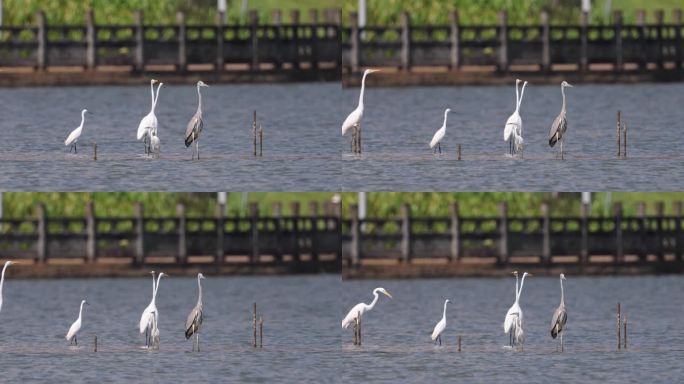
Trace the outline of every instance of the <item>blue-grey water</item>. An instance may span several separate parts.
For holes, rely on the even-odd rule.
[[[550,148],[548,144],[549,127],[561,109],[561,87],[531,84],[526,88],[521,110],[525,147],[523,160],[509,158],[508,143],[503,141],[503,127],[515,108],[515,86],[489,86],[383,88],[367,87],[365,98],[365,109],[362,128],[363,152],[361,156],[349,154],[349,135],[340,141],[343,154],[342,190],[484,190],[497,191],[544,190],[567,191],[590,190],[680,190],[684,188],[684,155],[682,151],[681,123],[684,119],[684,84],[592,85],[579,84],[566,90],[568,127],[564,141],[564,160],[557,159],[558,147]],[[628,143],[628,159],[616,159],[616,112],[622,110],[623,121],[627,123]],[[443,113],[446,108],[452,108],[442,148],[445,153],[441,156],[433,155],[427,144],[443,122]],[[352,111],[358,102],[358,88],[343,90],[344,116]],[[457,147],[460,143],[463,161],[457,161]]]
[[[504,278],[362,281],[344,281],[343,310],[339,311],[340,319],[356,302],[372,300],[371,290],[379,285],[387,289],[395,296],[393,300],[382,297],[376,307],[364,317],[362,324],[362,347],[353,347],[351,331],[343,333],[342,365],[347,382],[513,382],[536,383],[561,382],[642,382],[667,383],[680,381],[683,376],[684,336],[679,322],[684,314],[684,281],[680,276],[658,277],[567,277],[565,284],[565,300],[568,313],[564,353],[556,353],[556,341],[550,337],[551,316],[561,300],[558,278],[531,277],[526,280],[520,302],[524,313],[525,344],[522,353],[505,348],[510,340],[503,332],[502,326],[506,312],[514,300],[514,277]],[[628,322],[628,350],[616,351],[616,307],[619,301]],[[443,347],[435,346],[429,338],[433,328],[442,317],[443,303],[447,297],[452,301],[447,310],[447,327],[443,336]],[[462,353],[457,353],[457,337],[462,335]]]
[[[0,190],[133,190],[209,191],[224,190],[271,190],[288,191],[337,190],[340,173],[340,152],[329,144],[333,129],[344,117],[341,108],[341,95],[339,83],[326,84],[242,85],[217,85],[202,89],[205,126],[200,139],[200,161],[191,161],[191,149],[184,146],[185,126],[197,109],[197,94],[194,86],[165,85],[161,90],[156,113],[159,123],[158,133],[161,141],[161,155],[158,160],[144,156],[143,143],[135,140],[139,121],[150,111],[149,85],[102,87],[68,87],[0,89],[1,142],[0,147]],[[78,155],[69,154],[63,143],[68,134],[80,124],[80,112],[85,107],[94,114],[87,116],[85,130],[80,140]],[[257,110],[258,120],[264,131],[263,158],[252,157],[252,110]],[[98,161],[92,161],[94,141],[98,146]]]

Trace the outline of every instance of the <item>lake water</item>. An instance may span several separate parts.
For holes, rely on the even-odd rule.
[[[566,89],[568,127],[564,141],[564,160],[557,159],[558,147],[550,148],[548,144],[549,127],[561,109],[560,86],[530,85],[526,88],[521,110],[525,143],[524,160],[514,159],[508,155],[509,146],[503,139],[503,129],[506,121],[515,108],[515,86],[454,87],[367,88],[362,132],[364,153],[360,156],[349,154],[349,134],[339,142],[343,152],[342,188],[349,191],[360,190],[484,190],[497,191],[544,190],[569,191],[622,190],[626,191],[679,190],[684,189],[684,158],[680,126],[684,118],[684,84],[580,85]],[[621,110],[628,134],[628,159],[616,159],[616,110]],[[433,155],[428,143],[443,121],[443,113],[446,108],[451,108],[441,156]],[[358,88],[344,90],[345,113],[352,112],[358,101]],[[463,161],[457,161],[457,147],[460,143]]]
[[[0,145],[0,190],[133,190],[211,191],[222,190],[240,191],[263,190],[293,191],[310,190],[337,190],[340,172],[340,152],[330,142],[335,127],[344,119],[339,83],[324,84],[244,85],[217,85],[202,89],[205,126],[200,141],[201,161],[191,161],[191,149],[184,146],[184,134],[187,123],[197,109],[197,94],[194,86],[165,85],[161,90],[157,110],[161,148],[161,159],[152,159],[144,155],[142,142],[136,141],[137,126],[150,109],[149,85],[121,87],[71,87],[0,89],[0,110],[3,141]],[[85,107],[95,114],[86,117],[86,124],[77,155],[69,154],[63,143],[67,135],[80,124],[80,112]],[[252,157],[252,112],[255,108],[264,130],[263,158]],[[98,145],[98,162],[92,161],[94,140]]]

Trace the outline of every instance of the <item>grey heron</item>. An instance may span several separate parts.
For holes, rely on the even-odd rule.
[[[210,87],[201,80],[197,82],[198,103],[198,107],[196,112],[189,122],[186,129],[185,134],[185,146],[188,147],[194,143],[196,148],[193,148],[193,155],[192,159],[194,160],[194,154],[196,149],[198,161],[199,159],[199,147],[198,143],[200,134],[203,129],[204,121],[203,123],[202,108],[202,98],[200,88],[203,87]]]
[[[71,326],[68,332],[65,336],[66,340],[70,341],[70,345],[73,344],[77,345],[77,333],[80,331],[82,323],[82,316],[83,308],[84,304],[89,305],[86,300],[82,300],[79,311],[79,315],[77,319]]]
[[[155,112],[157,101],[159,94],[159,90],[164,83],[160,83],[157,89],[156,98],[154,91],[154,85],[160,81],[154,79],[150,79],[151,105],[151,111],[140,121],[137,133],[137,140],[143,139],[146,154],[150,154],[150,144],[149,142],[152,130],[156,131],[158,123]]]
[[[442,318],[436,325],[431,336],[431,338],[436,344],[438,339],[439,342],[440,347],[441,345],[441,335],[444,330],[446,326],[446,314],[447,304],[451,301],[447,298],[444,303],[443,316]]]
[[[556,339],[560,333],[560,341],[561,353],[563,350],[563,332],[567,319],[567,312],[565,306],[564,299],[563,280],[566,280],[565,276],[561,272],[560,276],[561,298],[560,304],[553,314],[551,332],[552,339]]]
[[[444,121],[442,126],[434,135],[429,145],[430,147],[434,149],[435,145],[437,145],[439,150],[439,153],[441,153],[441,141],[445,135],[447,120],[448,113],[451,112],[451,109],[446,109],[444,113]]]
[[[199,273],[197,277],[198,291],[198,299],[197,303],[188,316],[186,321],[185,330],[185,335],[187,340],[194,335],[196,336],[197,351],[200,352],[199,339],[199,334],[200,328],[202,324],[203,318],[203,311],[202,292],[201,279],[205,279],[202,273]],[[193,352],[195,348],[195,343],[193,343]]]
[[[522,149],[523,140],[522,137],[522,120],[519,112],[523,97],[525,88],[528,83],[526,80],[523,84],[520,94],[518,88],[520,82],[523,82],[519,79],[516,79],[516,108],[513,114],[507,120],[504,130],[504,141],[509,141],[509,153],[518,152]]]
[[[552,124],[550,129],[549,136],[549,144],[552,148],[558,142],[560,141],[560,148],[561,160],[563,157],[563,137],[565,133],[567,128],[566,107],[566,97],[564,89],[567,87],[574,87],[565,81],[561,82],[562,102],[562,106],[560,114],[556,118]]]
[[[4,282],[6,269],[12,264],[16,264],[16,262],[9,260],[7,261],[6,261],[3,267],[0,279],[0,311],[2,310],[3,298],[3,294],[2,296]]]
[[[71,146],[69,152],[73,150],[77,153],[77,148],[76,144],[81,135],[83,131],[85,120],[85,113],[93,114],[86,109],[83,109],[81,113],[82,117],[81,124],[69,134],[64,143],[66,147],[67,146]]]
[[[359,314],[359,313],[363,316],[366,312],[372,310],[377,302],[379,297],[379,292],[385,295],[391,299],[392,295],[388,291],[380,287],[373,290],[374,299],[371,304],[359,303],[352,308],[345,317],[342,321],[342,328],[346,329],[355,321]]]

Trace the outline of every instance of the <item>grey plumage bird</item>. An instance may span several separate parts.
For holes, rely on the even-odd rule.
[[[192,159],[194,159],[194,154],[196,149],[197,155],[198,160],[199,158],[199,147],[198,143],[200,134],[202,132],[204,124],[202,114],[202,98],[200,90],[200,87],[207,87],[209,86],[200,80],[197,84],[198,102],[198,108],[195,114],[191,119],[188,124],[186,128],[185,135],[185,143],[186,147],[190,146],[194,143],[196,148],[193,148],[193,155]]]
[[[560,114],[556,118],[551,126],[549,134],[549,144],[552,148],[558,142],[560,141],[560,148],[561,158],[563,158],[563,137],[565,133],[567,128],[566,107],[566,96],[564,91],[565,87],[574,87],[565,81],[561,82],[562,102],[562,106]]]
[[[196,305],[189,314],[186,321],[185,328],[185,333],[186,339],[190,339],[194,334],[196,339],[193,343],[193,350],[194,352],[196,342],[198,352],[200,351],[199,342],[199,333],[203,320],[203,311],[202,292],[202,288],[200,280],[204,278],[203,274],[199,273],[197,277],[198,289],[199,289],[198,300]]]
[[[561,351],[563,351],[563,331],[565,327],[567,320],[567,313],[564,301],[563,280],[566,280],[565,276],[561,272],[560,276],[561,296],[561,301],[559,307],[555,311],[552,319],[551,330],[551,335],[553,339],[556,339],[559,334],[560,338]]]

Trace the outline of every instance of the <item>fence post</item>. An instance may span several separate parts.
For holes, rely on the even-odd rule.
[[[402,261],[405,263],[409,263],[412,255],[411,254],[412,247],[411,242],[411,221],[410,206],[406,203],[401,204],[402,238],[401,247]]]
[[[450,27],[450,41],[451,45],[450,58],[450,66],[452,70],[456,70],[460,68],[461,64],[460,55],[460,34],[459,19],[459,15],[458,11],[454,10],[449,13]]]
[[[636,207],[637,209],[637,215],[639,218],[639,225],[640,237],[645,240],[640,242],[640,253],[639,257],[640,261],[645,261],[647,256],[647,248],[645,238],[646,240],[648,222],[646,216],[646,206],[644,202],[638,202]]]
[[[295,201],[296,202],[291,202],[290,209],[293,222],[293,239],[294,239],[293,243],[294,247],[293,252],[293,257],[296,261],[300,261],[299,231],[300,206],[300,203]]]
[[[350,12],[349,16],[350,18],[351,33],[350,34],[350,44],[351,48],[350,55],[350,63],[352,73],[358,72],[359,68],[360,60],[360,34],[358,22],[358,14],[355,12]]]
[[[682,201],[677,201],[673,203],[673,207],[675,218],[675,226],[674,230],[675,234],[675,257],[677,261],[681,261],[682,251],[681,240],[682,224],[681,226],[682,214]]]
[[[543,238],[543,259],[546,264],[550,264],[552,255],[551,254],[551,236],[550,213],[550,208],[548,203],[541,203],[541,211],[543,223],[542,222]]]
[[[282,261],[283,251],[283,232],[282,209],[282,202],[274,202],[272,205],[272,215],[275,221],[276,241],[276,254],[275,256],[278,261]]]
[[[178,32],[178,58],[177,69],[181,72],[186,72],[187,68],[187,46],[186,25],[185,14],[182,12],[177,12],[176,17]]]
[[[96,34],[94,12],[91,8],[86,13],[86,66],[87,70],[94,70],[97,64],[96,61]]]
[[[500,71],[507,71],[508,69],[508,16],[506,11],[500,11],[499,14],[499,21],[500,25],[499,30],[499,56],[498,65]]]
[[[401,17],[401,39],[402,43],[401,54],[401,69],[404,71],[409,71],[411,68],[411,37],[410,20],[410,16],[408,12],[402,10]]]
[[[457,202],[451,202],[449,208],[450,206],[451,226],[451,254],[450,261],[459,261],[461,256],[460,224],[459,211],[459,206]]]
[[[221,11],[217,13],[216,28],[216,50],[217,54],[216,61],[216,72],[223,72],[225,67],[224,46],[224,40],[225,36],[224,28],[225,12]]]
[[[259,22],[258,17],[258,12],[255,10],[249,10],[250,33],[251,51],[250,71],[256,71],[259,69],[258,40],[258,26]]]
[[[259,221],[259,208],[258,203],[254,202],[249,203],[250,221],[251,243],[251,262],[256,265],[259,261],[260,254],[259,245],[259,231],[258,227]]]
[[[224,264],[225,248],[224,244],[225,238],[225,204],[219,203],[216,207],[215,217],[216,226],[217,244],[216,242],[215,263],[217,264]]]
[[[89,263],[93,263],[97,257],[96,252],[96,246],[97,242],[96,235],[96,224],[94,203],[91,201],[86,204],[86,232],[87,236],[86,245],[86,250],[87,260]]]
[[[615,262],[620,263],[624,261],[623,246],[622,216],[623,213],[622,208],[622,202],[616,202],[613,204],[613,208],[615,219],[615,239],[616,243]]]
[[[664,59],[663,55],[664,43],[664,35],[663,31],[667,28],[664,25],[664,12],[661,8],[654,11],[657,27],[657,49],[658,47],[657,54],[657,69],[664,69]]]
[[[181,203],[177,205],[176,213],[177,211],[178,229],[178,261],[181,265],[187,263],[187,246],[186,215],[185,204]]]
[[[351,262],[352,266],[360,266],[361,250],[361,233],[358,212],[358,205],[354,204],[349,205],[349,210],[351,222],[350,230],[351,234]]]
[[[683,53],[684,47],[682,43],[682,9],[673,9],[673,22],[675,29],[675,51],[676,69],[681,70],[684,64],[684,55]]]
[[[581,246],[580,263],[582,267],[586,266],[589,260],[588,243],[588,231],[589,203],[582,203],[581,208]]]
[[[647,36],[646,21],[646,11],[642,9],[638,9],[636,12],[636,23],[639,28],[638,28],[640,52],[639,59],[639,66],[640,70],[645,70],[647,66],[648,56],[647,54],[648,50]]]
[[[615,44],[615,67],[616,71],[623,71],[623,51],[622,28],[623,19],[622,16],[622,11],[616,9],[613,13],[614,22]]]
[[[317,40],[318,38],[317,34],[318,30],[319,16],[317,9],[309,9],[309,17],[311,25],[310,30],[311,35],[310,38],[310,52],[311,56],[310,61],[312,69],[317,69],[319,60],[318,55],[318,44]]]
[[[664,238],[663,231],[664,230],[663,225],[664,217],[663,219],[664,213],[664,203],[661,201],[657,201],[655,204],[656,215],[657,225],[657,238],[658,242],[657,247],[657,254],[659,263],[664,261],[664,251],[663,242]]]
[[[37,263],[45,263],[47,259],[47,244],[48,240],[46,211],[44,203],[39,203],[36,205],[37,223]]]
[[[546,10],[541,13],[542,33],[542,42],[543,46],[542,51],[542,70],[548,72],[551,68],[551,62],[550,39],[550,35],[549,14]]]
[[[291,24],[293,35],[292,34],[295,55],[292,64],[295,69],[300,69],[300,54],[299,35],[300,15],[300,11],[297,9],[293,9],[290,13]]]
[[[312,261],[318,261],[319,257],[318,244],[318,237],[319,205],[317,201],[309,201],[309,207],[311,224],[310,237],[311,251],[311,255]]]
[[[136,44],[135,48],[134,65],[136,71],[140,72],[144,71],[145,66],[144,51],[144,16],[142,10],[136,10],[134,13],[134,22],[136,26],[135,31],[135,38]]]
[[[274,40],[279,47],[282,43],[282,11],[279,9],[272,11],[271,16],[271,22],[273,26],[275,35]],[[274,65],[275,69],[281,69],[283,60],[281,50],[276,50],[274,57]]]
[[[509,259],[508,229],[508,208],[506,202],[501,202],[499,206],[500,216],[499,226],[500,238],[500,248],[499,263],[504,265],[508,263]]]
[[[580,37],[581,41],[580,56],[580,70],[584,72],[588,70],[589,65],[588,58],[588,33],[589,15],[587,11],[583,11],[580,18]]]
[[[140,265],[144,264],[144,208],[142,202],[134,202],[135,226],[136,237],[135,242],[135,264]]]
[[[37,64],[36,66],[38,71],[44,71],[47,66],[47,45],[46,20],[44,11],[39,11],[36,13],[37,31]]]

